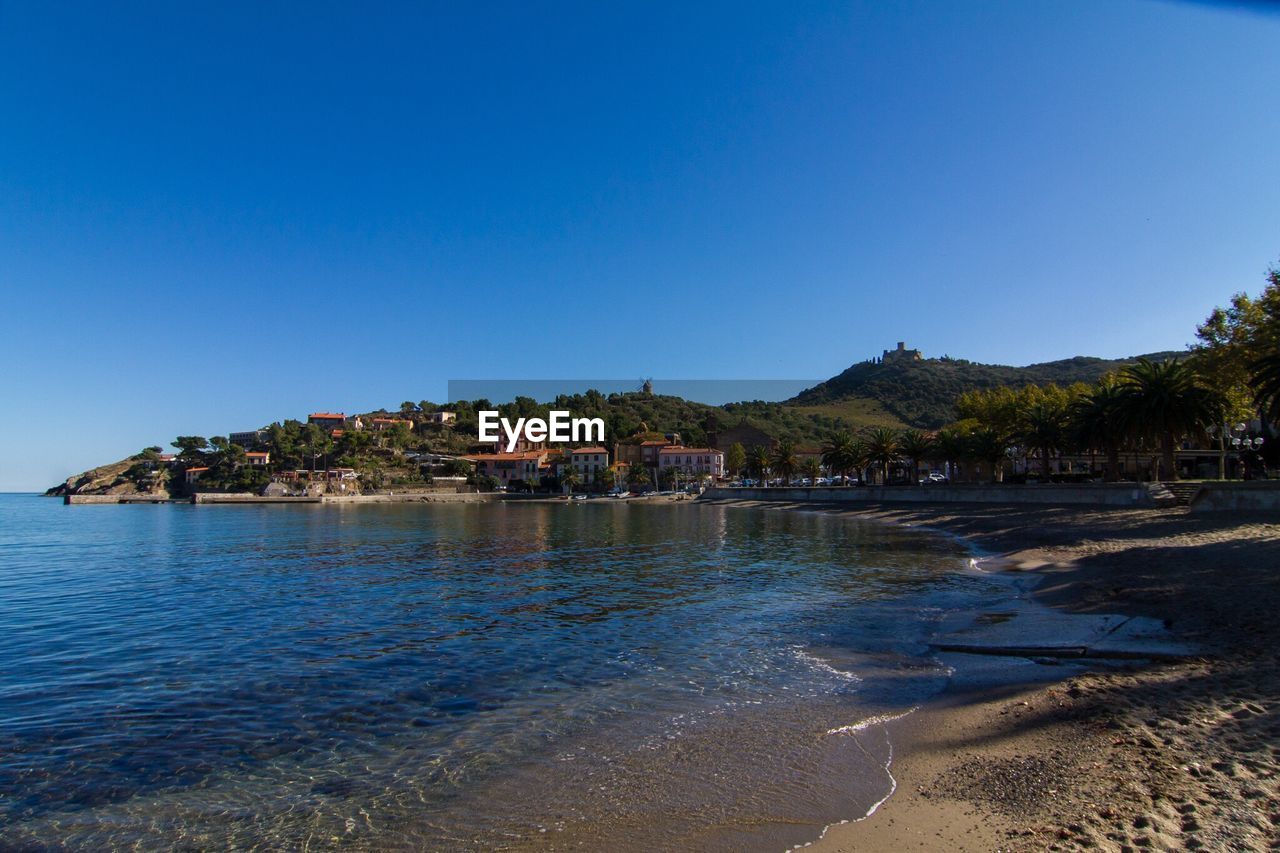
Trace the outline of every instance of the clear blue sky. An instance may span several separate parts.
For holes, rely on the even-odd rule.
[[[999,2],[400,4],[18,3],[0,3],[0,489],[34,489],[181,433],[216,434],[327,408],[351,411],[444,395],[448,378],[581,376],[731,378],[828,376],[902,338],[932,354],[1019,365],[1084,353],[1115,357],[1187,345],[1195,323],[1235,290],[1257,290],[1280,247],[1280,15],[1246,7],[1138,0]]]

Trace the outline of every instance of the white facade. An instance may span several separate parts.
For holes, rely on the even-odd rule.
[[[676,446],[662,448],[658,453],[659,471],[674,470],[681,474],[692,475],[708,475],[718,479],[724,476],[724,452],[709,448],[691,448]]]

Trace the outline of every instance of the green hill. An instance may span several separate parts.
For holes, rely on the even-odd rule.
[[[1082,356],[1020,367],[984,364],[951,358],[914,360],[892,359],[859,363],[787,401],[786,405],[805,412],[820,413],[852,422],[902,424],[923,428],[937,428],[954,419],[953,403],[962,392],[1008,386],[1016,388],[1031,384],[1091,382],[1106,374],[1136,362],[1139,357],[1162,360],[1185,355],[1173,350],[1129,358],[1112,360]]]

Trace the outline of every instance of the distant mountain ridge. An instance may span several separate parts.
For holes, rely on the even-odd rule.
[[[901,422],[919,428],[934,429],[954,420],[954,402],[959,395],[967,391],[1007,386],[1017,388],[1032,384],[1092,382],[1104,375],[1135,363],[1141,358],[1159,361],[1186,356],[1185,352],[1164,351],[1122,359],[1106,359],[1082,356],[1019,367],[985,364],[952,358],[918,359],[886,357],[883,361],[871,360],[857,364],[785,402],[787,406],[829,407],[861,401],[870,401]]]

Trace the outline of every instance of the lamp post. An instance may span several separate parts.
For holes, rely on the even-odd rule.
[[[1246,479],[1248,475],[1248,464],[1243,455],[1245,452],[1259,452],[1265,441],[1264,437],[1250,437],[1244,434],[1244,424],[1239,424],[1233,432],[1234,434],[1231,441],[1233,447],[1237,452],[1237,457],[1240,461],[1242,466],[1242,479]]]

